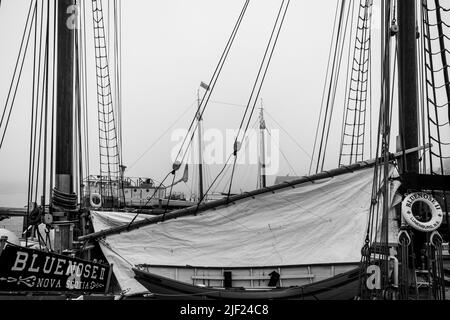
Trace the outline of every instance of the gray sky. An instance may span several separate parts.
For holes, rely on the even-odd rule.
[[[169,132],[139,162],[134,163],[181,114],[195,101],[200,81],[209,81],[244,2],[243,0],[176,0],[166,1],[123,0],[123,150],[125,166],[135,163],[126,174],[132,176],[146,176],[161,180],[171,167],[170,153],[174,145]],[[307,152],[311,154],[322,95],[336,0],[319,1],[295,0],[291,3],[261,95],[266,109]],[[211,100],[243,105],[247,103],[281,0],[258,0],[251,2],[227,62]],[[5,146],[0,155],[0,194],[13,191],[12,182],[23,187],[27,180],[31,86],[31,60],[27,59]],[[25,0],[3,1],[0,13],[0,101],[3,107],[19,47],[29,1]],[[214,128],[221,130],[237,128],[243,113],[243,108],[211,103],[205,114],[205,129]],[[284,132],[280,132],[280,146],[298,175],[307,174],[310,159]],[[96,100],[90,99],[91,174],[97,174],[98,163]],[[256,167],[239,169],[233,191],[254,189],[256,185]],[[337,166],[340,124],[335,124],[329,146],[328,168]],[[190,112],[176,123],[175,128],[187,128],[195,111],[193,107]],[[294,174],[280,155],[280,175]],[[95,87],[94,69],[91,69],[90,92],[94,93]],[[340,123],[343,110],[338,107],[334,118]],[[267,124],[271,130],[279,127],[268,117]],[[88,11],[89,23],[92,17]]]

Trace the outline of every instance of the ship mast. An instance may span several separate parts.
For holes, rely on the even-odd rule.
[[[201,107],[200,94],[200,90],[198,90],[198,109],[197,113],[198,129],[198,135],[199,145],[198,150],[199,162],[198,167],[199,165],[199,190],[198,201],[201,202],[204,196],[203,183],[203,157],[202,152],[203,150],[202,132],[202,120]]]
[[[398,86],[399,90],[399,123],[400,149],[405,150],[418,147],[418,91],[417,58],[417,42],[416,19],[416,1],[409,0],[407,1],[398,1],[398,22],[399,26],[398,39],[398,60],[399,82]],[[419,169],[418,152],[405,155],[401,162],[401,167],[404,172],[418,173]]]
[[[260,145],[259,166],[259,182],[258,187],[261,188],[265,188],[266,186],[266,172],[265,151],[265,133],[266,127],[264,117],[264,111],[263,106],[261,100],[260,117],[259,121],[260,123],[260,127],[259,125],[260,133]]]
[[[74,96],[74,69],[75,35],[77,24],[77,9],[75,0],[59,0],[57,3],[57,18],[56,16],[58,30],[56,39],[57,43],[57,76],[56,131],[55,182],[55,189],[61,193],[66,194],[73,194],[74,190],[74,152],[73,148]],[[59,221],[55,221],[59,230],[55,239],[55,249],[62,251],[72,248],[72,238],[71,234],[73,225],[64,223],[70,220],[68,211],[57,214]]]
[[[57,20],[58,25],[57,42],[57,104],[56,111],[57,115],[56,126],[56,162],[55,160],[56,173],[55,188],[64,193],[73,193],[73,107],[74,103],[73,100],[74,94],[73,90],[74,82],[74,44],[75,30],[70,28],[67,12],[71,6],[74,6],[74,0],[60,0],[58,3]]]

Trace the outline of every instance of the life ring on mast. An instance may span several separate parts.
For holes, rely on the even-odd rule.
[[[96,193],[92,193],[90,196],[90,203],[91,207],[96,208],[101,208],[102,204],[102,199],[100,194]]]
[[[427,193],[419,192],[408,194],[408,196],[402,201],[402,215],[406,222],[412,227],[417,230],[424,232],[431,232],[436,230],[441,224],[443,220],[443,215],[441,207],[437,201],[437,200]],[[430,210],[432,215],[430,220],[425,222],[419,221],[414,215],[412,211],[412,207],[415,202],[422,202],[428,206]]]

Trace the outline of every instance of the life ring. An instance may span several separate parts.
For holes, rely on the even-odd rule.
[[[441,224],[443,220],[443,215],[442,210],[438,202],[430,195],[426,193],[421,192],[417,192],[408,195],[402,202],[402,215],[405,220],[409,225],[417,230],[425,232],[431,232],[437,229]],[[412,210],[413,204],[418,201],[423,202],[430,208],[432,216],[430,220],[426,222],[421,222],[413,215]]]
[[[101,208],[102,204],[102,199],[100,194],[96,193],[92,193],[90,196],[90,205],[94,208]]]

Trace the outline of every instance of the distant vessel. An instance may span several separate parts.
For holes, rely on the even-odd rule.
[[[102,209],[102,210],[118,208],[122,210],[141,210],[146,213],[157,214],[163,213],[166,209],[171,210],[192,206],[196,202],[188,201],[184,193],[176,192],[172,192],[169,199],[168,187],[156,183],[150,178],[132,178],[128,177],[120,181],[114,182],[106,182],[98,176],[90,176],[83,181],[83,187],[82,191],[83,197],[83,206],[95,210]],[[102,190],[113,189],[112,196],[108,195],[102,195]],[[123,184],[117,189],[119,183]],[[109,188],[109,184],[112,184],[112,188]]]

